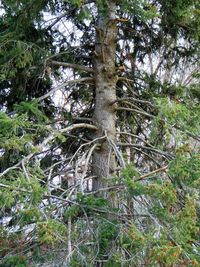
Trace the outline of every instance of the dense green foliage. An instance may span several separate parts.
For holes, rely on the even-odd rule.
[[[118,104],[116,109],[117,123],[117,133],[116,144],[110,144],[112,153],[116,154],[118,165],[106,188],[102,188],[97,192],[92,191],[91,186],[93,177],[91,155],[105,136],[96,141],[93,137],[93,112],[95,104],[95,85],[93,81],[93,59],[96,30],[95,26],[98,9],[106,16],[108,4],[106,0],[89,1],[77,0],[2,0],[0,18],[0,180],[0,267],[11,267],[42,266],[45,262],[52,266],[70,266],[74,267],[113,266],[187,267],[200,266],[200,244],[199,240],[200,214],[200,110],[199,106],[200,92],[199,44],[200,40],[200,5],[198,0],[129,0],[117,1],[117,18],[118,34],[116,42],[117,48],[115,61],[118,78],[117,89]]]

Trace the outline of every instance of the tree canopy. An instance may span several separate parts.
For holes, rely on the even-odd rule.
[[[199,54],[200,32],[200,4],[197,0],[18,0],[2,0],[0,4],[0,210],[0,267],[25,266],[89,266],[184,267],[200,266],[200,248],[199,237],[200,215],[200,155],[199,151],[200,135],[200,77]]]

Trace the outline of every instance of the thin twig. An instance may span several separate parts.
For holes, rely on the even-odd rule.
[[[22,159],[21,164],[26,178],[28,182],[30,182],[30,178],[26,169],[24,159]]]

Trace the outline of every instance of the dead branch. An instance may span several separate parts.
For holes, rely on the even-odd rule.
[[[50,62],[49,60],[49,65],[60,66],[70,68],[76,69],[84,71],[91,73],[94,73],[94,70],[92,68],[76,64],[63,62],[55,61],[51,60]]]

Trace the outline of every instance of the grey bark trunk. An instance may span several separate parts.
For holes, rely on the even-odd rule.
[[[97,190],[107,185],[107,181],[109,177],[115,170],[115,158],[110,142],[115,142],[116,129],[115,120],[116,122],[115,107],[111,103],[116,100],[116,86],[117,78],[115,66],[116,46],[116,42],[117,30],[115,14],[116,12],[116,2],[111,0],[107,4],[104,10],[98,9],[98,16],[96,28],[96,40],[93,64],[94,64],[95,90],[96,97],[95,102],[94,121],[99,129],[96,134],[96,138],[106,135],[105,139],[101,140],[99,150],[96,150],[93,156],[93,174],[97,177],[93,183],[93,190]]]

